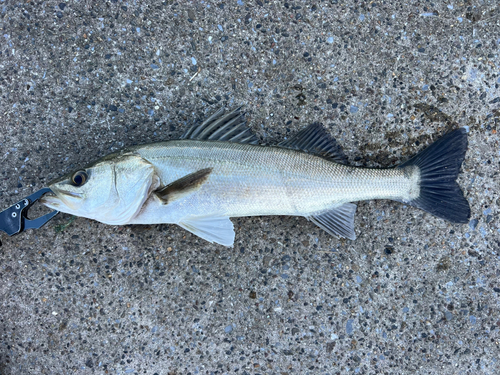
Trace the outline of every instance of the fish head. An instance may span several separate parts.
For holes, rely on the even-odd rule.
[[[46,195],[41,199],[41,203],[51,208],[74,215],[88,217],[98,210],[102,210],[107,205],[116,205],[116,194],[113,190],[113,178],[114,172],[113,165],[109,163],[98,164],[84,168],[79,169],[50,182],[48,186],[52,191],[54,195]]]
[[[119,225],[128,223],[139,211],[151,192],[158,187],[159,181],[155,174],[154,167],[149,163],[137,155],[110,155],[84,168],[79,169],[49,183],[49,187],[54,194],[48,194],[41,198],[41,203],[52,209],[78,216],[89,218],[105,223]]]

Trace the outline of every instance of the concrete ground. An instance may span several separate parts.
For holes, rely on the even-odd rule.
[[[61,213],[43,228],[10,238],[2,234],[0,252],[0,374],[26,374],[500,374],[499,142],[500,90],[500,8],[497,1],[362,1],[185,1],[83,1],[2,1],[0,24],[0,208],[4,208],[46,185],[49,180],[128,145],[178,138],[190,124],[218,108],[244,105],[250,125],[264,143],[276,143],[315,121],[322,122],[344,148],[351,164],[385,168],[402,162],[453,127],[467,127],[470,145],[459,180],[473,212],[469,225],[453,225],[417,209],[389,201],[359,202],[356,218],[357,241],[337,240],[301,217],[262,217],[233,219],[237,235],[234,249],[210,244],[173,225],[115,227]]]

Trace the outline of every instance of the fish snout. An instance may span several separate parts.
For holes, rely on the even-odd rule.
[[[71,209],[75,209],[75,204],[79,202],[83,198],[83,194],[67,190],[52,188],[52,193],[47,193],[40,199],[40,203],[50,208],[56,209],[60,209],[66,207]]]
[[[57,195],[52,192],[50,192],[41,197],[39,201],[42,204],[51,208],[57,208],[61,206],[61,200]]]

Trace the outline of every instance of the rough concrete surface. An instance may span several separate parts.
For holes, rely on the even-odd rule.
[[[46,185],[48,181],[122,147],[179,137],[189,125],[224,105],[228,108],[244,105],[250,125],[264,143],[276,143],[315,121],[321,122],[343,147],[352,165],[388,168],[410,157],[451,128],[468,127],[469,148],[459,181],[472,208],[471,223],[456,226],[414,208],[390,201],[359,202],[356,220],[357,241],[337,240],[301,217],[262,217],[233,219],[237,237],[234,248],[212,245],[173,225],[113,226],[60,214],[43,228],[13,237],[2,236],[0,251],[0,374],[29,374],[496,374],[500,373],[499,158],[498,126],[500,113],[500,8],[497,1],[344,1],[141,1],[1,1],[0,36],[0,207],[6,207]]]

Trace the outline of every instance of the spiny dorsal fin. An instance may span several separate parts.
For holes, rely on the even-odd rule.
[[[244,114],[239,110],[242,108],[238,108],[224,115],[225,110],[221,108],[213,114],[200,125],[196,125],[187,130],[179,139],[207,140],[215,140],[232,142],[237,143],[258,144],[258,138],[251,131],[251,129],[246,126],[246,122],[244,118]]]
[[[346,203],[342,205],[324,213],[317,215],[312,215],[307,218],[326,231],[330,234],[354,240],[356,237],[354,229],[354,217],[356,210],[356,205],[351,203]]]
[[[328,158],[338,163],[346,164],[347,160],[341,148],[337,143],[335,139],[328,134],[321,124],[317,123],[313,123],[287,140],[281,142],[277,146],[293,149],[310,153],[320,156]]]
[[[207,168],[195,172],[188,175],[179,179],[160,189],[155,191],[155,193],[160,200],[161,200],[163,204],[167,204],[172,201],[191,193],[199,189],[203,183],[207,180],[213,168]]]

